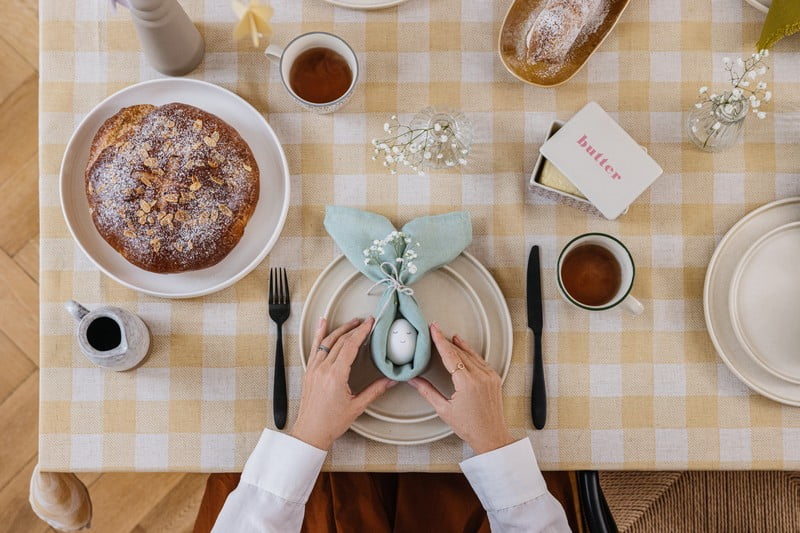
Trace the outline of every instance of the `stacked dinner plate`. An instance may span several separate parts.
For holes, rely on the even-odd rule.
[[[790,198],[765,205],[744,217],[723,238],[712,257],[706,276],[704,294],[705,317],[710,336],[720,356],[734,374],[755,391],[776,401],[800,407],[800,198]]]
[[[414,295],[428,320],[438,322],[446,333],[457,333],[473,346],[504,379],[508,370],[512,349],[512,328],[510,315],[502,292],[487,270],[471,255],[463,253],[448,265],[429,273],[413,286]],[[300,326],[300,348],[305,366],[318,318],[323,315],[332,329],[354,317],[366,317],[375,313],[380,294],[368,294],[373,284],[342,256],[330,264],[320,275],[310,291],[303,309]],[[432,407],[409,385],[401,383],[372,403],[366,413],[356,420],[351,429],[364,436],[380,442],[402,445],[421,444],[444,438],[453,432],[448,425],[438,418]],[[358,356],[352,368],[350,383],[352,391],[356,393],[381,376],[373,364],[367,345]],[[451,378],[435,352],[429,368],[423,375],[448,397],[453,391]]]

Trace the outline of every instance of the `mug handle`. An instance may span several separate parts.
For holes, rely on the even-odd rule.
[[[642,303],[632,295],[628,295],[621,303],[621,306],[627,311],[632,314],[637,316],[642,314],[644,310],[644,307]]]
[[[265,49],[264,53],[269,59],[275,62],[280,62],[284,49],[276,44],[271,44]]]

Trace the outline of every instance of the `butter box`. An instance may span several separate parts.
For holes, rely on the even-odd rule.
[[[530,188],[536,193],[577,208],[613,220],[627,211],[628,207],[664,170],[595,102],[590,102],[570,120],[564,124],[556,121],[551,126],[547,140],[540,148],[540,154],[530,180]]]

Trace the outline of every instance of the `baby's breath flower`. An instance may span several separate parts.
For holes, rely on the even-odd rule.
[[[757,113],[757,117],[760,119],[765,119],[766,117],[766,113],[762,111],[760,111]]]
[[[721,125],[721,123],[716,121],[712,127],[713,130],[717,130],[720,129]]]
[[[706,94],[708,90],[708,87],[706,86],[702,86],[699,90],[699,92],[702,96],[702,94]]]
[[[766,91],[763,98],[763,101],[767,102],[771,100],[772,94],[772,92],[770,91]]]

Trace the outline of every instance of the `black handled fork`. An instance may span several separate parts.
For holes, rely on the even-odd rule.
[[[273,413],[275,425],[279,429],[283,429],[286,423],[288,407],[285,367],[283,348],[282,329],[283,323],[290,317],[290,300],[289,289],[286,271],[284,268],[270,268],[269,298],[269,316],[275,323],[277,327],[277,337],[275,355],[273,395]]]

